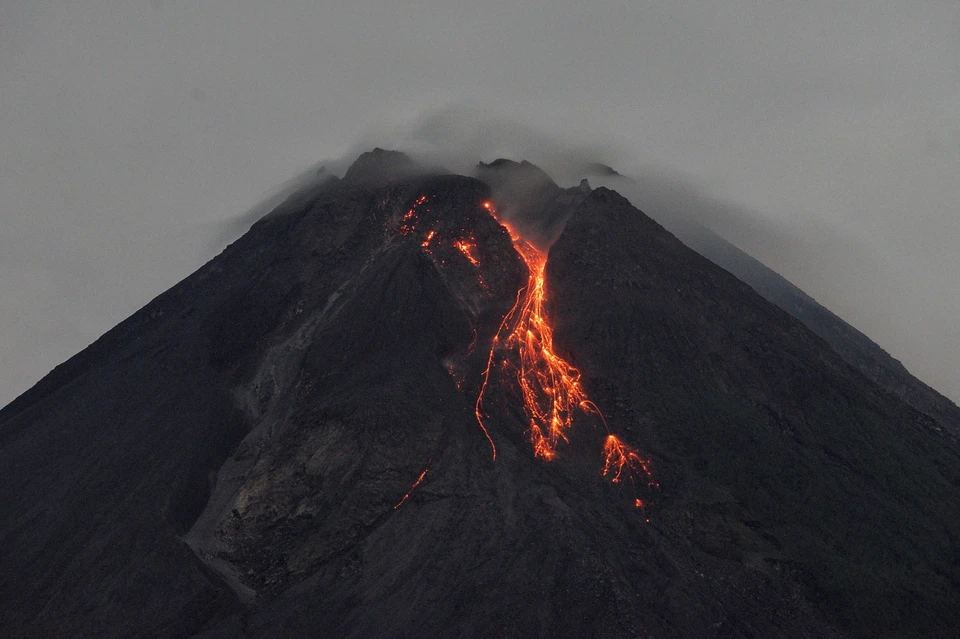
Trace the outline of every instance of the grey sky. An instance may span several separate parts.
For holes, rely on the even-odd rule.
[[[348,3],[156,0],[125,4],[105,1],[3,0],[0,14],[0,405],[12,399],[52,368],[214,255],[224,222],[246,211],[281,183],[323,158],[340,156],[364,145],[411,140],[410,125],[425,113],[457,104],[454,137],[468,137],[470,119],[479,112],[535,128],[571,146],[590,144],[623,172],[657,167],[687,176],[701,188],[760,216],[757,226],[797,240],[793,248],[762,244],[765,235],[730,237],[879,342],[916,374],[956,400],[960,397],[960,209],[960,4],[953,2],[526,2],[352,2]],[[542,138],[489,132],[472,140],[476,161],[525,152],[533,162],[547,145]]]

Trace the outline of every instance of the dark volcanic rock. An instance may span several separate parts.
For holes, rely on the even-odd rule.
[[[809,636],[949,633],[957,627],[960,470],[956,449],[920,414],[858,375],[803,326],[682,244],[610,190],[561,189],[530,164],[493,162],[476,178],[427,174],[400,153],[366,153],[341,179],[292,197],[218,257],[53,372],[0,413],[0,571],[0,636],[437,637]],[[533,457],[512,376],[493,372],[484,409],[497,460],[473,413],[494,334],[528,276],[508,234],[482,206],[492,193],[531,226],[570,223],[549,255],[549,302],[561,352],[583,371],[585,385],[622,438],[652,456],[661,490],[644,490],[650,524],[627,488],[601,478],[603,428],[597,416],[581,415],[570,440],[549,464]]]
[[[842,358],[879,385],[918,410],[932,417],[953,437],[960,437],[960,407],[909,373],[903,364],[857,329],[847,323],[783,277],[717,235],[704,228],[688,227],[679,236],[689,246],[751,286],[766,299],[783,309],[798,319],[813,332],[828,342]]]
[[[742,283],[693,252],[611,190],[597,189],[575,214],[551,252],[548,265],[558,336],[595,379],[596,399],[609,409],[608,420],[621,423],[661,461],[664,484],[672,489],[658,520],[691,518],[691,538],[703,551],[755,567],[766,574],[789,574],[801,584],[804,594],[854,635],[947,636],[959,628],[958,564],[943,558],[956,556],[960,531],[960,466],[954,441],[941,436],[936,422],[890,396],[848,367],[828,345]]]
[[[490,185],[498,204],[498,211],[504,219],[536,245],[545,248],[553,242],[562,230],[564,224],[571,211],[572,196],[559,187],[548,174],[535,165],[526,161],[516,162],[501,158],[488,164],[480,163],[477,168],[478,177]]]
[[[716,202],[671,174],[633,178],[622,175],[607,165],[596,163],[584,165],[583,171],[629,193],[632,202],[662,224],[688,246],[728,271],[750,286],[766,299],[795,317],[814,333],[825,340],[847,362],[878,385],[918,410],[935,419],[948,436],[960,439],[960,407],[912,375],[901,363],[861,332],[830,311],[789,281],[707,227],[717,225],[747,230],[742,221],[733,223],[739,216],[721,202]]]
[[[390,182],[425,174],[425,170],[408,156],[401,152],[375,148],[374,150],[362,154],[348,169],[343,178],[346,182],[355,185],[380,186]]]

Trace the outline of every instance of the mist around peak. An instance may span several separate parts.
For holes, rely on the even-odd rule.
[[[792,214],[787,211],[763,211],[737,201],[735,183],[722,186],[676,167],[644,157],[644,149],[630,149],[619,141],[589,139],[575,130],[560,130],[545,123],[539,127],[461,103],[424,110],[406,121],[371,128],[341,156],[324,160],[304,172],[311,175],[321,165],[327,180],[345,176],[356,161],[375,148],[401,151],[410,163],[426,173],[451,173],[472,176],[488,181],[501,202],[500,217],[543,249],[552,245],[566,220],[541,219],[544,213],[522,203],[537,200],[554,188],[575,198],[574,188],[586,177],[592,186],[607,186],[628,198],[632,204],[680,236],[706,229],[762,262],[870,337],[920,377],[954,399],[960,398],[960,380],[950,374],[956,354],[951,348],[930,348],[944,337],[929,332],[941,314],[949,314],[953,298],[936,292],[938,284],[930,278],[918,283],[909,277],[915,262],[901,262],[894,252],[878,253],[871,237],[856,233],[828,215],[815,212]],[[218,240],[233,239],[265,210],[260,205],[219,232]],[[263,201],[273,203],[298,193],[289,183]],[[887,312],[892,304],[900,310],[896,313]]]

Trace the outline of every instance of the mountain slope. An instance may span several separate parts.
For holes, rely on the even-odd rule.
[[[842,358],[879,385],[918,410],[935,419],[954,436],[960,436],[960,407],[912,375],[902,364],[865,335],[844,321],[787,280],[706,228],[689,228],[677,231],[684,243],[747,283],[765,298],[794,316],[816,334],[827,341]]]
[[[960,468],[955,444],[936,431],[936,424],[853,371],[820,339],[723,270],[697,255],[611,190],[559,189],[530,165],[500,162],[485,166],[479,179],[425,171],[400,154],[378,150],[360,157],[343,178],[293,196],[207,265],[110,332],[0,412],[0,504],[1,636],[597,636],[808,636],[945,633],[958,626]],[[535,457],[508,350],[497,338],[531,274],[512,237],[487,211],[493,207],[531,224],[545,219],[549,236],[568,222],[546,261],[546,310],[555,329],[557,354],[581,370],[583,388],[605,414],[608,429],[651,459],[659,489],[604,475],[604,421],[592,410],[580,410],[552,462]]]
[[[626,194],[634,205],[639,207],[671,231],[687,245],[748,284],[765,298],[797,318],[808,328],[829,343],[842,358],[880,386],[922,412],[937,420],[951,437],[960,437],[960,410],[955,403],[912,375],[901,363],[861,332],[840,318],[786,279],[716,233],[712,228],[750,228],[742,221],[743,214],[737,208],[711,198],[678,177],[667,174],[647,174],[636,178],[624,176],[609,166],[596,163],[583,167],[585,173],[605,184]]]
[[[688,482],[709,485],[676,498],[696,513],[693,533],[704,548],[766,569],[794,574],[810,599],[817,602],[847,629],[872,635],[948,633],[957,625],[958,464],[955,443],[940,436],[938,423],[896,400],[850,369],[824,342],[734,278],[690,250],[616,194],[599,188],[578,212],[550,253],[558,327],[579,360],[603,382],[597,394],[617,408],[625,423],[643,425],[636,437],[673,461],[672,469],[682,468]]]

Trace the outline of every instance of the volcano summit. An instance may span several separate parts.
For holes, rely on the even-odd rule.
[[[403,154],[376,149],[359,157],[342,178],[319,179],[263,218],[219,256],[55,370],[0,412],[0,636],[303,637],[714,637],[951,636],[960,631],[960,457],[958,407],[938,401],[936,415],[908,403],[852,365],[796,318],[684,244],[614,191],[582,184],[565,190],[531,163],[496,160],[467,177],[424,168]]]

